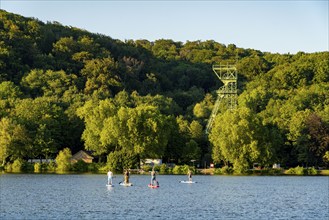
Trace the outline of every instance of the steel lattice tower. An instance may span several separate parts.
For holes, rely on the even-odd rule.
[[[217,115],[219,108],[220,102],[225,101],[229,109],[235,109],[237,106],[237,78],[238,80],[237,70],[235,66],[233,65],[213,65],[212,69],[218,78],[222,81],[224,85],[217,90],[217,98],[206,128],[206,134],[210,131],[212,126],[214,122],[215,116]]]

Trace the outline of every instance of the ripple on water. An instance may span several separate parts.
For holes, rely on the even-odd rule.
[[[329,177],[264,177],[208,176],[194,176],[194,180],[198,180],[198,184],[180,184],[179,181],[186,179],[186,176],[165,176],[159,175],[160,189],[151,189],[146,186],[150,180],[149,176],[132,176],[131,180],[135,185],[131,187],[122,187],[117,184],[123,179],[120,175],[114,180],[115,187],[106,187],[106,175],[57,175],[5,174],[0,176],[0,219],[308,219],[329,219],[329,204],[328,199]]]

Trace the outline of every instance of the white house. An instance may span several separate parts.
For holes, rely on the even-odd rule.
[[[142,159],[140,162],[140,164],[141,166],[146,165],[151,165],[149,166],[157,165],[161,165],[162,163],[162,159],[152,159],[146,158],[148,159]]]

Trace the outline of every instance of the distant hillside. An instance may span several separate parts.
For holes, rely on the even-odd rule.
[[[267,165],[277,161],[288,166],[303,165],[325,166],[329,158],[329,52],[286,54],[274,54],[253,49],[237,48],[234,44],[226,45],[211,40],[205,41],[178,42],[168,39],[160,39],[153,42],[146,40],[130,40],[123,42],[104,35],[96,34],[74,27],[64,26],[56,22],[45,23],[32,18],[27,18],[0,10],[0,146],[4,146],[0,152],[0,160],[4,164],[18,158],[53,157],[66,146],[74,152],[85,148],[104,159],[109,155],[123,158],[127,151],[137,156],[129,159],[149,156],[161,157],[165,160],[174,160],[178,163],[186,163],[193,159],[201,161],[221,163],[244,169],[256,162]],[[216,91],[222,84],[212,72],[212,64],[235,64],[238,70],[239,108],[233,113],[222,104],[218,117],[209,138],[204,135],[204,130],[217,96]],[[114,122],[120,121],[129,127],[121,127]],[[121,136],[113,136],[117,131]],[[104,122],[111,123],[110,127]]]

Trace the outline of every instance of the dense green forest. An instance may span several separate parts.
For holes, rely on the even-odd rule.
[[[160,39],[153,42],[146,40],[127,40],[123,42],[100,34],[96,34],[74,27],[64,26],[57,22],[44,23],[35,19],[27,18],[0,10],[0,161],[3,166],[18,159],[28,160],[32,158],[55,158],[62,149],[69,148],[73,154],[82,149],[89,151],[101,161],[119,170],[125,167],[134,168],[141,158],[162,158],[164,162],[173,162],[177,164],[189,164],[192,159],[202,166],[211,162],[221,165],[232,166],[236,172],[243,172],[256,163],[266,166],[279,162],[283,167],[304,166],[329,166],[329,52],[286,54],[275,54],[252,49],[237,48],[234,44],[225,45],[211,40],[205,41],[178,42],[168,39]],[[212,72],[212,64],[235,64],[239,73],[238,88],[238,109],[228,110],[223,103],[209,135],[205,135],[205,128],[217,96],[216,90],[223,85]]]

